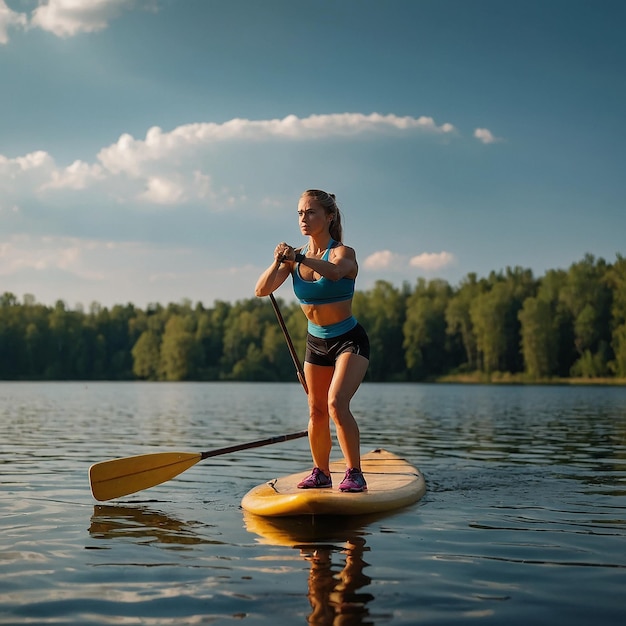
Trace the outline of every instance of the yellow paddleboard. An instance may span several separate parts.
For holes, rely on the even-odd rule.
[[[345,460],[332,462],[330,468],[334,486],[330,489],[298,489],[297,484],[310,473],[310,470],[274,479],[250,490],[242,499],[242,507],[248,512],[263,516],[334,515],[363,515],[388,511],[409,505],[419,500],[425,493],[426,487],[423,475],[405,459],[385,450],[378,449],[361,456],[361,468],[367,482],[368,490],[361,493],[343,493],[337,490],[346,470]]]
[[[256,541],[261,544],[279,546],[292,547],[316,544],[320,545],[353,542],[355,538],[362,537],[367,527],[386,518],[395,512],[391,511],[365,515],[338,516],[334,515],[306,516],[292,516],[272,517],[256,515],[243,510],[243,519],[246,530],[256,536]]]

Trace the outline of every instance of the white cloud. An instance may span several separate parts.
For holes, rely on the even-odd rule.
[[[43,184],[41,189],[70,189],[77,190],[84,189],[95,181],[104,179],[104,175],[103,168],[97,164],[90,165],[82,161],[77,160],[65,169],[56,169],[51,173],[49,182]]]
[[[478,128],[474,130],[473,136],[480,141],[485,144],[490,144],[495,143],[502,140],[494,136],[491,131],[485,128]]]
[[[140,195],[140,199],[152,203],[164,205],[168,205],[179,204],[187,199],[185,193],[183,186],[178,182],[174,180],[161,177],[156,176],[148,178],[147,189]]]
[[[412,257],[409,262],[410,266],[428,272],[436,271],[453,264],[456,262],[455,256],[451,253],[444,251],[437,253],[425,253]]]
[[[209,175],[205,174],[198,170],[193,171],[193,181],[196,192],[199,199],[215,198],[216,196],[213,190],[211,177]]]
[[[0,0],[0,44],[7,44],[9,40],[8,35],[8,31],[10,27],[21,27],[25,28],[27,25],[27,18],[25,14],[15,12],[10,9],[4,0]]]
[[[0,207],[5,209],[11,203],[17,205],[24,199],[32,196],[33,192],[50,182],[56,171],[56,165],[52,157],[46,151],[36,151],[16,158],[10,158],[0,155]]]
[[[44,151],[35,151],[24,156],[15,158],[14,162],[22,171],[35,170],[39,170],[53,166],[53,161],[49,154]]]
[[[100,31],[108,27],[109,23],[125,10],[132,10],[140,1],[147,5],[151,0],[39,0],[39,6],[32,11],[30,22],[27,14],[14,11],[8,7],[5,0],[0,0],[0,44],[7,44],[9,39],[8,32],[10,27],[37,28],[50,32],[59,37],[66,38],[71,37],[83,32],[88,33]]]
[[[455,263],[456,259],[454,255],[448,252],[443,251],[439,253],[423,253],[419,255],[411,257],[386,250],[378,251],[368,256],[363,263],[363,267],[368,270],[401,272],[409,268],[416,268],[427,273],[439,270]]]
[[[371,270],[395,269],[400,270],[406,266],[406,257],[387,250],[378,251],[368,256],[363,263],[364,268]]]
[[[236,161],[242,169],[254,167],[253,156],[247,156],[257,148],[265,153],[268,142],[311,144],[326,139],[340,138],[346,141],[359,135],[367,140],[386,134],[408,139],[422,133],[446,135],[454,131],[452,124],[437,125],[432,118],[374,114],[342,113],[299,118],[293,115],[281,119],[263,120],[234,119],[220,124],[211,122],[182,125],[167,133],[155,126],[149,129],[144,139],[136,139],[129,134],[122,134],[117,142],[98,151],[94,162],[76,160],[66,166],[60,166],[48,152],[41,150],[12,158],[0,155],[0,211],[6,216],[13,206],[26,211],[37,205],[47,210],[58,207],[68,210],[77,207],[108,209],[125,206],[170,207],[193,204],[211,212],[232,210],[247,200],[247,191],[232,165]]]
[[[49,172],[54,166],[54,161],[46,151],[36,151],[19,157],[14,158],[10,158],[0,155],[0,180],[8,181],[16,179],[18,176],[28,171],[45,170]]]
[[[240,140],[257,141],[272,139],[307,140],[317,140],[326,138],[352,136],[377,132],[383,132],[421,130],[432,133],[452,133],[455,127],[450,124],[436,125],[431,117],[401,117],[394,115],[344,113],[342,114],[314,115],[301,119],[292,114],[282,119],[262,120],[233,119],[221,124],[213,123],[194,123],[180,126],[169,132],[165,132],[157,126],[149,129],[144,140],[136,139],[129,134],[123,134],[116,143],[101,150],[97,156],[102,165],[114,174],[124,173],[131,177],[140,175],[145,164],[175,157],[181,157],[219,142]]]
[[[137,3],[133,0],[48,0],[33,11],[31,21],[32,25],[52,33],[59,37],[70,37],[82,32],[96,32],[105,29],[111,20],[121,14],[123,10],[131,8]]]

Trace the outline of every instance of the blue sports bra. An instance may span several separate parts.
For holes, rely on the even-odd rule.
[[[294,293],[299,300],[301,304],[308,304],[312,305],[332,303],[349,300],[354,296],[355,283],[355,279],[345,277],[335,281],[322,277],[315,281],[304,280],[300,275],[298,262],[292,273]],[[335,242],[331,240],[322,260],[328,261],[330,250]],[[302,254],[306,254],[308,248],[308,244],[302,250]]]

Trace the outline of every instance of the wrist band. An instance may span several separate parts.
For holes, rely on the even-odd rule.
[[[295,262],[300,263],[306,258],[305,255],[304,255],[300,253],[296,253],[295,256]]]

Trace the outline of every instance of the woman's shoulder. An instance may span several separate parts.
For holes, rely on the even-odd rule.
[[[330,251],[330,260],[333,262],[337,262],[344,259],[348,260],[352,262],[356,263],[356,251],[351,247],[343,243],[339,242],[336,246],[332,247]]]
[[[355,254],[355,250],[351,247],[342,242],[334,241],[331,246],[331,250],[338,252],[351,254]]]

